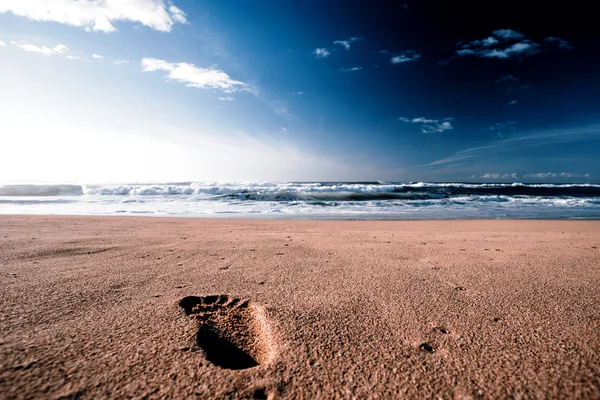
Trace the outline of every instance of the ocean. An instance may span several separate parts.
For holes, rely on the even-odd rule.
[[[0,185],[0,214],[113,215],[124,215],[296,219],[360,219],[379,220],[464,219],[600,219],[600,184],[555,184],[424,182],[176,182],[174,183],[95,185],[20,184]]]

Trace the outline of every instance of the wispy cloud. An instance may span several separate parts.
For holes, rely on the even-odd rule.
[[[23,42],[10,41],[10,43],[15,46],[21,49],[26,51],[31,52],[42,54],[47,56],[58,55],[65,55],[69,53],[69,48],[62,44],[57,45],[53,47],[39,46]]]
[[[250,91],[249,87],[246,83],[230,78],[228,74],[220,70],[211,68],[201,68],[189,63],[171,63],[163,60],[150,58],[145,58],[141,60],[143,72],[165,71],[167,80],[172,80],[183,83],[188,87],[220,89],[227,93],[231,93],[241,91]]]
[[[120,65],[127,64],[131,61],[124,59],[122,60],[117,60],[113,61],[114,66],[115,65]]]
[[[517,123],[516,121],[506,121],[504,122],[500,122],[493,125],[487,128],[487,130],[494,132],[500,137],[503,138],[506,133],[516,131],[516,127]]]
[[[362,70],[362,67],[354,67],[352,68],[347,68],[349,69],[341,68],[342,73],[343,72],[354,72]]]
[[[560,144],[594,140],[600,140],[600,125],[593,125],[588,127],[545,131],[519,135],[491,142],[487,144],[470,148],[457,152],[450,156],[442,159],[437,160],[422,166],[425,167],[465,164],[471,164],[477,162],[487,162],[490,158],[503,156],[509,153],[526,149]]]
[[[503,122],[497,123],[489,127],[488,129],[492,131],[505,130],[509,130],[513,131],[516,130],[517,121],[507,121]]]
[[[544,40],[548,43],[555,43],[557,44],[559,48],[570,50],[574,49],[574,46],[568,41],[560,38],[554,37],[548,37]]]
[[[441,133],[445,131],[454,129],[450,121],[454,120],[452,117],[441,119],[443,120],[433,119],[428,119],[423,117],[419,117],[411,119],[404,117],[399,117],[399,121],[406,123],[420,124],[422,133]]]
[[[317,58],[325,58],[329,56],[330,55],[330,51],[326,48],[317,48],[313,51],[313,55]]]
[[[187,23],[184,12],[168,1],[160,0],[130,0],[126,1],[68,0],[1,0],[0,5],[0,14],[10,12],[18,16],[37,21],[50,21],[83,28],[88,31],[113,32],[117,30],[113,24],[118,21],[124,21],[135,22],[159,31],[169,32],[176,23]]]
[[[558,173],[552,172],[543,172],[539,173],[529,173],[524,175],[525,178],[536,179],[547,179],[568,178],[590,178],[591,175],[588,173],[583,174],[563,172]]]
[[[6,47],[7,45],[5,41],[0,41],[0,47]]]
[[[222,97],[218,97],[219,100],[226,101],[231,101],[235,100],[235,98],[231,96],[226,96]]]
[[[496,83],[509,82],[515,82],[519,80],[519,78],[509,74],[507,74],[499,78],[495,81]]]
[[[299,92],[292,92],[291,94],[296,96],[300,96],[305,94],[305,92],[301,91],[297,91]]]
[[[381,53],[384,54],[391,55],[390,62],[393,64],[398,64],[403,63],[420,60],[421,56],[420,54],[413,50],[408,50],[398,53],[393,53],[387,50],[381,50]]]
[[[99,60],[103,60],[105,57],[97,54],[92,54],[92,58]]]
[[[350,48],[352,43],[361,39],[358,37],[352,37],[346,40],[337,40],[332,43],[342,46],[347,52]]]
[[[510,86],[506,87],[505,90],[505,91],[510,92],[516,92],[525,90],[530,88],[532,86],[527,84],[528,85]]]
[[[266,104],[279,116],[286,120],[287,122],[302,121],[293,111],[287,101],[283,101],[279,100],[280,101],[265,101],[265,105]]]
[[[510,59],[536,55],[544,51],[548,51],[551,48],[546,44],[557,43],[560,48],[571,49],[573,48],[569,42],[563,39],[552,37],[546,38],[545,45],[538,44],[531,40],[526,38],[525,35],[510,29],[499,29],[491,32],[491,36],[481,40],[477,40],[466,43],[461,42],[457,43],[458,48],[455,53],[460,57],[470,56],[485,58]]]
[[[517,100],[511,100],[513,101],[509,101],[508,104],[508,105],[512,105],[517,104]]]

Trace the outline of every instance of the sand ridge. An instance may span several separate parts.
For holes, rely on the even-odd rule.
[[[202,219],[2,216],[0,224],[0,391],[7,398],[242,398],[600,398],[600,223],[595,221],[423,221],[415,222],[206,220]],[[222,357],[232,350],[233,362]]]

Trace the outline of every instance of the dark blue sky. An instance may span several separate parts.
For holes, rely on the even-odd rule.
[[[159,110],[163,119],[200,136],[207,131],[250,150],[245,156],[258,161],[236,166],[248,174],[215,174],[215,179],[338,179],[518,181],[563,182],[598,182],[600,178],[600,75],[599,38],[593,13],[582,5],[546,4],[542,7],[515,2],[460,4],[456,2],[396,1],[224,1],[177,0],[164,6],[174,5],[185,13],[185,23],[178,23],[172,13],[173,24],[167,30],[134,16],[113,21],[116,32],[85,32],[85,20],[35,22],[35,10],[0,9],[0,33],[7,49],[37,40],[39,45],[67,44],[72,54],[99,52],[111,58],[128,60],[122,71],[74,72],[70,85],[79,86],[77,79],[88,81],[102,74],[101,82],[114,82],[99,89],[103,98],[121,98],[119,89],[149,110]],[[168,175],[188,179],[211,179],[205,167],[192,167]],[[207,83],[198,74],[211,70],[224,72],[229,80]],[[172,133],[172,140],[191,149],[200,144]],[[294,154],[280,159],[262,156],[261,151]],[[142,135],[163,140],[165,133],[147,131]],[[201,72],[181,69],[179,63],[191,64]],[[217,146],[211,152],[240,152]],[[294,158],[297,168],[280,164]]]

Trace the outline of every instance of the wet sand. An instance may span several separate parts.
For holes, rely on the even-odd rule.
[[[0,392],[3,398],[284,398],[600,398],[600,221],[270,221],[163,218],[0,216]]]

